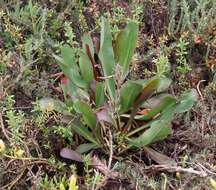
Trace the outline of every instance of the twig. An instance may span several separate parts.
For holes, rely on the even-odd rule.
[[[195,164],[202,169],[202,170],[207,172],[208,173],[212,175],[216,175],[216,173],[211,171],[201,164],[199,163]]]
[[[200,80],[197,85],[197,87],[196,87],[202,101],[204,100],[203,96],[200,90],[200,85],[201,83],[207,81],[205,80]]]
[[[11,143],[10,137],[8,135],[4,126],[3,117],[2,118],[2,113],[0,113],[0,123],[2,131],[7,140]]]
[[[109,144],[110,152],[108,166],[108,170],[111,170],[111,166],[113,154],[113,148],[112,135],[110,129],[109,132]]]
[[[98,77],[99,79],[103,79],[104,80],[109,79],[114,77],[114,75],[109,75],[111,76],[102,77]]]
[[[195,170],[192,168],[183,168],[179,166],[175,167],[176,166],[162,165],[155,165],[151,167],[161,170],[167,170],[169,172],[180,172],[191,173],[197,175],[201,176],[199,177],[205,177],[209,175],[203,170],[201,171]]]
[[[47,161],[47,159],[39,158],[31,157],[33,158],[29,157],[16,157],[5,154],[3,156],[7,158],[19,160],[34,160]]]
[[[48,77],[52,78],[57,77],[58,78],[62,76],[63,74],[63,72],[59,72],[57,73],[52,74]]]

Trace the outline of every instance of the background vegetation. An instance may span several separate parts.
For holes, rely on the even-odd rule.
[[[45,190],[110,189],[186,189],[200,190],[216,189],[216,123],[215,116],[216,77],[215,73],[216,57],[216,0],[157,0],[112,0],[57,0],[49,1],[31,0],[27,1],[17,0],[0,0],[0,189],[41,189]]]

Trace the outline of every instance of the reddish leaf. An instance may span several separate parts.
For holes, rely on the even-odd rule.
[[[62,77],[60,81],[62,85],[63,83],[65,86],[68,82],[68,77],[64,76],[65,77]]]
[[[115,179],[119,177],[119,173],[114,171],[111,171],[106,165],[106,164],[101,161],[97,156],[93,156],[92,160],[92,164],[94,168],[98,170],[105,175],[112,179]]]
[[[148,109],[144,109],[138,112],[136,112],[140,115],[147,115],[149,113],[150,109],[146,108]]]
[[[112,123],[112,121],[109,114],[108,110],[105,108],[102,109],[98,112],[96,114],[98,122],[99,121],[103,121],[107,122]]]
[[[171,167],[173,166],[177,166],[177,164],[174,159],[171,158],[163,154],[158,152],[153,149],[148,147],[144,147],[144,151],[149,154],[149,155],[152,159],[153,160],[157,163],[161,165],[166,165]]]
[[[61,148],[60,155],[61,157],[75,161],[79,162],[83,162],[81,155],[79,153],[68,148],[63,148],[62,150]]]

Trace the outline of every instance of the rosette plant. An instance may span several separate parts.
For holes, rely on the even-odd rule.
[[[113,40],[110,30],[110,26],[106,18],[102,18],[100,38],[98,42],[92,39],[90,34],[85,34],[82,39],[82,49],[78,51],[78,57],[76,50],[68,45],[64,45],[61,49],[61,56],[54,56],[58,61],[60,67],[67,79],[62,86],[64,92],[65,102],[61,102],[56,100],[52,100],[55,110],[70,118],[67,123],[78,137],[82,143],[76,149],[81,153],[87,152],[93,149],[99,149],[105,152],[109,152],[111,145],[114,152],[118,154],[132,148],[142,148],[165,138],[172,133],[171,122],[176,114],[188,111],[193,105],[197,98],[195,89],[185,93],[178,98],[171,95],[166,92],[171,83],[171,79],[154,77],[150,79],[138,80],[131,80],[127,78],[135,49],[138,35],[138,26],[136,22],[130,21],[123,30],[120,31]]]

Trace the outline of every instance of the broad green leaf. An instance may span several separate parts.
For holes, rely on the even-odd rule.
[[[160,104],[160,103],[165,97],[170,96],[171,96],[170,94],[166,93],[161,93],[163,94],[156,95],[150,98],[141,105],[142,108],[147,108],[151,109],[155,107],[159,104]]]
[[[68,45],[64,45],[61,49],[61,56],[63,60],[65,65],[69,67],[74,69],[74,70],[78,71],[78,67],[76,63],[76,58],[74,50]]]
[[[85,102],[90,102],[90,97],[88,91],[86,91],[86,90],[81,88],[77,88],[77,92],[78,98],[80,101]],[[76,102],[77,100],[78,99],[75,100]]]
[[[82,88],[86,89],[88,85],[87,84],[82,78],[78,72],[72,69],[68,69],[68,70],[70,73],[70,75],[68,76],[71,81],[73,81],[74,84],[79,87]]]
[[[142,85],[132,81],[127,81],[122,87],[120,91],[120,113],[123,113],[127,111],[133,106],[134,102],[139,94],[140,94],[143,88]]]
[[[166,138],[170,133],[171,135],[171,129],[169,126],[174,116],[175,112],[175,104],[173,104],[164,109],[157,120],[150,121],[149,123],[137,129],[136,129],[130,133],[130,137],[133,134],[137,133],[141,128],[142,130],[149,127],[151,127],[145,131],[142,135],[138,137],[133,139],[130,143],[132,142],[131,146],[134,143],[140,146],[145,146],[155,142],[156,141],[162,140]],[[134,146],[136,146],[135,144]]]
[[[164,109],[162,111],[160,115],[157,119],[157,121],[161,121],[159,120],[164,121],[162,120],[169,122],[171,122],[174,117],[175,113],[176,105],[177,104],[173,102],[173,103],[168,106]]]
[[[115,62],[113,49],[112,44],[112,36],[110,30],[109,22],[103,17],[102,17],[101,36],[100,44],[100,48],[99,57],[102,64],[102,67],[104,75],[106,82],[108,92],[112,100],[113,99],[115,98],[115,84],[113,76],[114,76],[115,66]]]
[[[63,63],[59,63],[59,65],[64,74],[77,86],[81,88],[87,88],[87,83],[83,80],[78,72],[79,71],[74,70],[72,65],[71,67],[70,65],[70,67]]]
[[[80,55],[79,63],[81,74],[83,78],[88,84],[94,79],[94,75],[92,65],[90,60],[88,56],[83,52],[81,52]]]
[[[158,105],[153,108],[145,115],[134,116],[136,117],[134,118],[138,120],[142,120],[146,121],[151,119],[156,115],[162,111],[169,106],[170,106],[176,103],[176,99],[174,97],[170,96],[165,96],[167,97],[164,97]]]
[[[85,33],[82,38],[83,50],[86,50],[86,46],[87,44],[90,50],[91,55],[94,56],[94,45],[91,37],[89,33]]]
[[[95,102],[97,107],[99,107],[103,105],[104,101],[104,95],[105,97],[104,90],[104,86],[105,86],[103,82],[98,82],[96,83],[95,98]]]
[[[163,77],[162,78],[154,77],[150,79],[142,79],[135,81],[138,83],[143,85],[144,88],[149,82],[150,81],[154,79],[159,79],[160,81],[158,87],[157,92],[162,92],[168,89],[172,81],[171,79]]]
[[[149,81],[143,89],[141,93],[140,93],[138,97],[134,103],[134,109],[136,109],[145,101],[150,97],[156,92],[158,88],[160,83],[160,79],[156,79],[158,78],[154,79],[153,79]]]
[[[134,118],[138,110],[142,103],[152,96],[156,91],[157,90],[160,83],[160,80],[156,78],[151,80],[145,85],[145,86],[136,99],[133,104],[133,108],[129,119],[125,127],[126,130],[130,125],[131,125]]]
[[[96,128],[97,119],[96,116],[89,105],[83,102],[79,101],[78,101],[76,102],[75,102],[74,106],[75,110],[81,113],[82,113],[84,120],[89,127],[93,130]]]
[[[87,87],[87,83],[82,79],[78,72],[69,67],[65,66],[61,64],[60,63],[60,67],[61,69],[68,78],[77,86],[82,88],[86,88]]]
[[[165,77],[161,78],[160,79],[160,83],[158,87],[157,92],[162,92],[168,89],[170,85],[172,82],[172,80],[168,78],[163,78]]]
[[[127,134],[127,137],[133,136],[135,134],[141,131],[150,127],[151,127],[151,124],[155,121],[152,121],[148,122],[148,123],[133,130]]]
[[[98,143],[96,138],[93,136],[93,132],[90,132],[87,127],[80,124],[78,125],[74,124],[70,124],[72,129],[79,135],[81,136],[87,140],[99,146],[99,143]]]
[[[129,71],[129,67],[136,45],[138,33],[138,24],[135,22],[131,22],[133,21],[129,22],[124,30],[120,31],[118,35],[117,36],[115,43],[115,50],[114,48],[115,54],[115,58],[117,63],[121,66],[122,70],[122,80],[124,80],[127,75]]]
[[[67,84],[65,86],[66,93],[70,93],[69,94],[71,97],[73,101],[74,101],[78,94],[77,92],[77,88],[73,82],[69,80]],[[65,94],[65,98],[67,95],[68,94]]]
[[[169,127],[170,123],[165,120],[158,120],[154,122],[153,122],[150,128],[146,130],[143,134],[136,138],[130,139],[129,140],[129,145],[131,145],[140,148],[151,144],[157,141],[165,139],[170,133],[171,135],[171,128]]]
[[[198,97],[197,91],[194,89],[190,90],[189,92],[182,94],[179,98],[179,102],[176,107],[176,113],[182,113],[187,111],[191,109],[195,102],[197,101]]]
[[[99,148],[100,147],[96,144],[92,143],[86,143],[79,145],[76,150],[78,152],[82,154],[85,153],[89,152],[90,150]]]
[[[71,115],[71,113],[67,110],[67,106],[62,102],[60,100],[56,100],[52,98],[41,98],[43,99],[39,100],[39,104],[42,111],[56,111],[63,114],[64,115]]]
[[[61,69],[68,78],[77,86],[81,88],[87,88],[87,84],[82,78],[79,73],[79,69],[77,64],[76,63],[75,53],[72,48],[68,45],[66,45],[61,48],[61,52],[62,60],[55,56],[58,60],[59,61],[59,65]]]
[[[143,87],[147,85],[146,84],[149,82],[149,79],[138,79],[140,80],[136,80],[135,82],[143,86]]]

